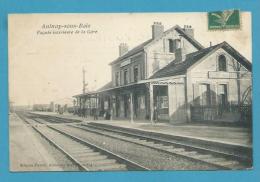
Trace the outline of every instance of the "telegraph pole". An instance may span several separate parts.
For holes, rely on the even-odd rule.
[[[85,76],[86,70],[85,72],[84,66],[82,72],[83,70],[83,94],[87,93],[86,92],[86,86],[88,85],[85,81]]]

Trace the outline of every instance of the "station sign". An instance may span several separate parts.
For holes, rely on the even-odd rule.
[[[131,60],[129,59],[125,61],[120,64],[120,68],[121,67],[125,66],[131,63]]]

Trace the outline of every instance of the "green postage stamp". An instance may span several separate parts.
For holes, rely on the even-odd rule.
[[[239,29],[240,27],[240,11],[238,10],[224,10],[226,11],[221,11],[209,12],[208,15],[208,29],[211,30],[218,30],[235,29]]]

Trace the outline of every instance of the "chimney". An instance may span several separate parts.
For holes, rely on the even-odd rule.
[[[184,32],[191,36],[192,37],[194,37],[194,30],[191,25],[184,25],[184,29],[183,27]]]
[[[121,43],[119,46],[119,56],[121,56],[125,54],[127,51],[128,53],[128,45],[125,43]]]
[[[164,31],[164,27],[161,22],[154,22],[154,24],[152,26],[152,38],[154,39],[162,35]]]

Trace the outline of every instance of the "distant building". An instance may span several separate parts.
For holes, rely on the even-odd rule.
[[[15,105],[14,103],[10,102],[9,105],[9,112],[14,113],[12,112],[21,111],[32,111],[32,106],[30,105]]]
[[[50,109],[49,104],[34,104],[33,107],[33,109],[31,110],[36,111],[41,111],[46,112],[50,111]]]
[[[61,114],[69,112],[73,113],[74,111],[73,99],[71,98],[61,98],[63,99],[59,99],[51,102],[50,105],[50,111],[52,112],[56,112]]]
[[[55,106],[54,102],[50,102],[50,107],[49,105],[50,109],[50,112],[55,112]]]
[[[110,64],[112,71],[112,81],[96,91],[74,96],[77,101],[76,105],[77,113],[82,116],[93,115],[93,109],[98,111],[100,116],[107,114],[118,119],[144,120],[148,119],[152,121],[157,120],[162,120],[174,123],[196,121],[239,121],[250,120],[251,114],[252,64],[236,50],[226,42],[205,48],[194,38],[194,29],[187,25],[182,28],[177,25],[165,31],[163,25],[159,22],[155,22],[152,26],[152,38],[129,50],[127,44],[123,43],[119,45],[119,57]]]

